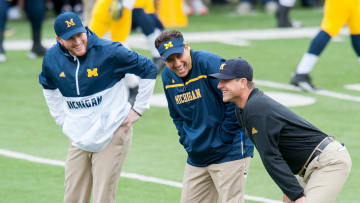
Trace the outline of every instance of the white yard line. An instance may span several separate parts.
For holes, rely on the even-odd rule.
[[[31,162],[39,163],[48,165],[59,166],[64,167],[64,161],[55,160],[38,157],[22,153],[10,151],[8,150],[0,149],[0,155],[1,155],[12,158],[24,160]],[[148,182],[160,184],[174,187],[178,188],[182,188],[182,183],[153,177],[141,175],[142,174],[131,173],[121,172],[121,177],[138,180],[144,182]],[[255,201],[266,203],[281,203],[281,201],[268,199],[266,198],[247,195],[245,195],[245,199]]]
[[[310,93],[311,94],[315,94],[343,100],[351,101],[356,102],[360,102],[360,96],[357,96],[340,93],[321,89]],[[255,80],[255,85],[263,86],[281,89],[285,90],[300,91],[302,91],[300,89],[289,84],[280,83],[269,81],[259,80]]]
[[[203,32],[184,32],[183,35],[187,42],[217,42],[226,44],[230,44],[240,46],[246,46],[250,45],[250,40],[267,40],[284,39],[307,38],[311,38],[316,35],[320,28],[318,27],[305,27],[303,28],[295,28],[281,29],[277,28],[271,29],[240,30],[221,31]],[[28,50],[31,48],[32,42],[31,40],[4,40],[4,46],[5,50]],[[143,34],[134,34],[129,36],[127,43],[131,48],[148,49],[146,38]],[[46,39],[42,40],[45,47],[50,47],[56,42],[55,39]],[[349,33],[348,28],[341,29],[340,35],[348,35]]]

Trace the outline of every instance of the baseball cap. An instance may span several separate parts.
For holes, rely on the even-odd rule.
[[[160,44],[159,48],[158,46],[158,51],[159,53],[163,58],[166,61],[169,56],[176,53],[180,54],[184,52],[184,42],[183,44],[184,39],[181,37],[177,38],[173,38]]]
[[[54,28],[56,35],[60,37],[65,40],[67,40],[73,36],[73,35],[86,32],[86,30],[83,25],[81,20],[78,16],[78,15],[73,12],[64,12],[57,16],[54,23]]]
[[[252,81],[253,77],[253,70],[250,64],[245,60],[239,57],[240,58],[235,58],[227,60],[220,67],[220,72],[209,75],[211,77],[223,80],[238,78],[245,78],[250,81]]]

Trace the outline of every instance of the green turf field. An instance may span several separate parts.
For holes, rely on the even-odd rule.
[[[28,51],[7,51],[8,62],[0,64],[0,133],[0,149],[4,149],[50,159],[64,161],[69,143],[51,117],[44,100],[41,87],[36,80],[41,68],[41,59],[31,60],[26,57]],[[178,142],[178,136],[168,114],[167,108],[153,107],[144,113],[143,118],[135,124],[133,144],[122,170],[127,173],[133,173],[181,182],[186,158],[185,152]],[[360,190],[358,186],[360,178],[360,158],[356,156],[360,153],[360,141],[356,139],[360,131],[359,102],[342,100],[330,97],[262,86],[257,87],[266,91],[279,91],[314,97],[317,101],[313,105],[291,108],[330,135],[345,143],[352,157],[353,165],[350,176],[336,202],[346,203],[359,202],[357,194]],[[0,202],[9,203],[37,203],[62,202],[64,169],[60,166],[53,166],[0,156]],[[294,69],[309,45],[311,39],[288,39],[286,40],[272,40],[252,41],[250,47],[241,47],[215,43],[192,43],[190,48],[207,50],[228,58],[241,56],[248,60],[254,67],[255,80],[265,80],[287,84]],[[321,57],[312,74],[315,85],[331,91],[360,97],[360,92],[347,90],[342,87],[346,84],[359,83],[360,69],[348,37],[343,41],[330,43]],[[275,23],[273,17],[259,12],[256,16],[244,17],[233,15],[229,7],[212,8],[218,12],[205,17],[191,17],[189,27],[180,29],[187,32],[262,28],[272,28]],[[120,178],[117,202],[138,203],[136,202],[157,203],[162,202],[166,203],[179,202],[181,190],[175,187],[125,178]],[[277,200],[282,198],[281,192],[266,173],[256,153],[250,168],[246,189],[248,195]],[[307,26],[317,26],[320,22],[322,13],[317,10],[305,10],[297,9],[291,14]],[[26,21],[9,22],[9,26],[16,31],[6,40],[29,39],[29,29]],[[51,24],[54,19],[47,19],[44,28],[44,38],[54,37]],[[155,92],[162,93],[160,77]],[[136,50],[148,56],[148,51]]]

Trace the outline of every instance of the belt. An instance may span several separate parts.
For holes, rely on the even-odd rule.
[[[318,144],[318,145],[311,154],[307,161],[305,163],[301,170],[299,172],[299,176],[303,177],[305,174],[307,168],[311,161],[316,157],[320,155],[322,151],[326,148],[327,145],[336,140],[333,138],[335,137],[329,136],[325,138]]]

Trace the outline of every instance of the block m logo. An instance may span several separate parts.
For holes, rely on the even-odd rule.
[[[227,64],[223,63],[220,67],[220,70],[223,70],[225,65]]]
[[[98,70],[97,68],[93,68],[95,69],[90,70],[92,69],[87,69],[88,76],[89,78],[94,76],[95,77],[99,76],[98,75],[97,69]]]
[[[65,23],[67,24],[67,28],[69,28],[76,25],[73,20],[73,18],[71,18],[70,21],[67,21],[66,19]]]
[[[166,44],[164,44],[165,49],[167,50],[168,48],[173,47],[173,45],[171,41]]]

